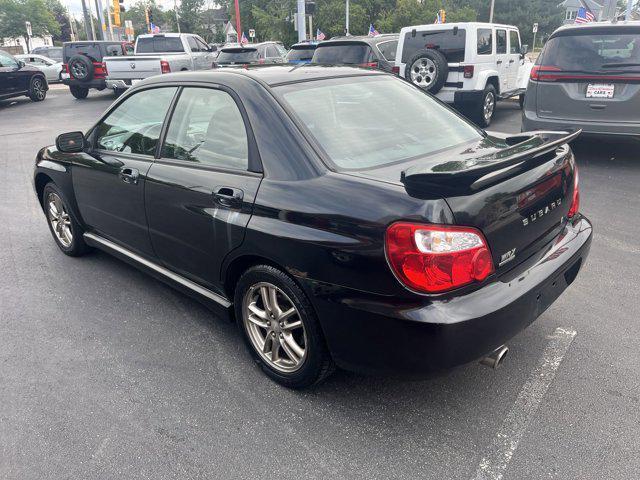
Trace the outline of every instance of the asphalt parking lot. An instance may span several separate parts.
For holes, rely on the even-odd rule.
[[[62,132],[87,129],[114,99],[109,92],[91,92],[87,100],[76,101],[63,86],[54,86],[42,104],[23,99],[0,102],[0,223],[2,227],[0,260],[0,479],[60,478],[159,478],[480,479],[632,479],[640,473],[640,298],[640,142],[582,140],[574,145],[580,169],[582,212],[593,221],[595,232],[590,258],[575,282],[533,325],[510,342],[510,354],[498,371],[474,364],[422,381],[373,377],[337,372],[324,385],[302,392],[286,390],[269,381],[252,363],[234,326],[217,319],[196,302],[103,252],[72,260],[61,253],[52,240],[30,183],[35,153]],[[520,111],[516,103],[500,104],[492,129],[516,133],[520,131]]]

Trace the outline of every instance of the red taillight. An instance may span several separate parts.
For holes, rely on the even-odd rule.
[[[359,64],[359,66],[369,68],[377,68],[378,66],[378,62],[369,62],[365,63]]]
[[[476,281],[484,281],[494,270],[493,261],[485,239],[479,230],[469,227],[418,224],[399,222],[391,225],[386,231],[386,251],[389,263],[399,280],[408,287],[419,292],[438,293],[457,288]]]
[[[560,68],[555,66],[534,65],[532,68],[529,79],[542,82],[567,81],[583,81],[587,80],[602,81],[621,81],[625,82],[632,81],[640,81],[640,76],[618,75],[609,75],[596,73],[594,74],[589,74],[573,73],[569,71],[564,71]]]
[[[67,73],[69,73],[69,69],[67,64],[66,63],[62,65],[62,72]]]
[[[108,72],[106,63],[103,62],[102,64],[102,68],[105,76],[108,76]]]
[[[465,65],[463,68],[463,74],[464,78],[472,78],[474,74],[474,66],[472,65]]]
[[[258,61],[259,64],[263,64],[265,63],[265,59],[263,58],[259,58]]]
[[[578,213],[580,204],[579,182],[579,178],[578,169],[577,165],[574,165],[574,183],[573,181],[574,186],[572,198],[572,203],[569,211],[567,215],[569,219],[573,217]]]
[[[171,69],[169,64],[168,61],[164,60],[161,60],[160,62],[161,70],[161,74],[164,74],[171,73]]]
[[[400,73],[400,67],[398,66],[393,66],[392,69],[392,73],[396,75],[399,75]]]
[[[552,74],[546,72],[559,72],[562,70],[558,67],[552,66],[548,66],[534,65],[531,70],[530,75],[530,80],[541,81],[550,81]]]

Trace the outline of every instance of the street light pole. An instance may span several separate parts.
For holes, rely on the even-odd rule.
[[[493,23],[494,9],[495,4],[495,0],[491,0],[490,9],[489,23]]]
[[[176,19],[177,29],[178,33],[181,33],[179,22],[179,19],[177,9],[177,0],[174,0],[174,10]],[[236,6],[237,4],[237,0],[236,1]]]
[[[345,13],[346,17],[345,22],[345,35],[348,36],[349,34],[349,0],[346,0],[346,9]]]
[[[298,37],[298,41],[301,42],[306,40],[306,19],[305,4],[305,0],[297,0],[297,19]]]
[[[633,0],[628,0],[627,5],[625,20],[627,21],[631,20],[631,17]]]

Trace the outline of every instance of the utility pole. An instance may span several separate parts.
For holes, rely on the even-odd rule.
[[[102,4],[101,0],[95,0],[95,5],[98,22],[99,35],[99,39],[102,40],[106,40],[105,36],[105,32],[103,29],[103,25],[105,25],[103,15],[102,8]]]
[[[236,22],[237,40],[239,44],[241,41],[241,34],[242,36],[241,28],[240,11],[239,4],[239,0],[235,0],[235,10]]]
[[[92,31],[93,23],[90,18],[90,15],[87,10],[86,0],[81,0],[83,13],[85,31],[87,40],[94,40],[96,37],[91,35]]]
[[[348,36],[349,36],[349,0],[346,0],[346,7],[345,16],[346,14],[345,23],[345,35]]]
[[[107,0],[107,16],[108,26],[109,40],[114,40],[113,31],[113,26],[111,16],[111,9],[109,4],[109,0]]]
[[[297,17],[296,22],[297,20],[298,41],[301,42],[306,40],[306,21],[305,4],[305,0],[297,0]]]
[[[310,15],[309,18],[309,39],[312,40],[314,39],[313,22],[313,15]]]
[[[176,19],[177,29],[178,33],[181,33],[179,22],[179,20],[177,8],[177,0],[174,0],[174,10]],[[239,16],[239,12],[238,10],[236,14]],[[236,4],[237,6],[237,2],[236,0]]]
[[[633,0],[628,0],[627,2],[627,6],[625,18],[625,21],[630,21],[631,19],[632,8]]]
[[[490,9],[489,23],[493,23],[494,9],[495,4],[495,0],[491,0]]]

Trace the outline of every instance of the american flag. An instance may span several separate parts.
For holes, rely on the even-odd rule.
[[[316,39],[320,41],[321,41],[325,39],[326,38],[325,34],[318,29],[317,28]]]
[[[370,24],[370,28],[368,34],[369,37],[371,37],[379,35],[379,32],[374,28],[373,24]]]
[[[240,41],[241,45],[247,44],[248,42],[248,38],[246,36],[244,32],[242,32],[241,39]]]
[[[579,23],[589,23],[594,21],[595,17],[592,12],[588,10],[584,7],[579,7],[575,21],[575,23],[581,24]]]
[[[155,23],[151,23],[150,26],[151,33],[154,34],[160,33],[160,28],[159,26],[154,24]]]

